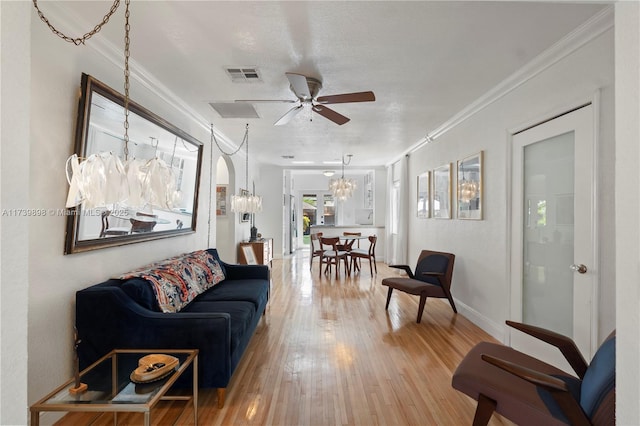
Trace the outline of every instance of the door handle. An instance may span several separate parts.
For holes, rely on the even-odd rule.
[[[577,272],[581,274],[585,274],[586,273],[588,269],[587,268],[584,264],[574,264],[570,266],[570,269],[575,272]]]

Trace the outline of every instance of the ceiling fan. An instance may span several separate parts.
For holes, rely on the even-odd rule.
[[[276,125],[283,125],[287,123],[295,116],[306,106],[311,108],[311,110],[330,120],[339,125],[347,123],[350,119],[324,105],[331,104],[375,101],[375,94],[371,91],[322,96],[316,97],[322,86],[321,80],[295,73],[285,73],[290,83],[290,88],[298,99],[296,100],[237,100],[234,102],[249,102],[253,103],[264,102],[273,102],[298,103],[273,124]]]

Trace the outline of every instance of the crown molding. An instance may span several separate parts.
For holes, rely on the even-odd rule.
[[[609,30],[614,27],[614,6],[609,6],[585,22],[539,55],[523,67],[514,73],[446,121],[422,138],[388,164],[396,162],[406,154],[410,154],[430,143],[495,102],[510,93],[563,59]]]
[[[187,104],[184,100],[174,93],[134,59],[129,58],[130,78],[138,82],[152,93],[170,105],[178,112],[208,132],[211,132],[211,123]],[[64,28],[68,28],[70,33],[79,34],[84,34],[91,26],[70,9],[62,6],[56,2],[46,2],[46,14],[51,20],[61,24]],[[95,37],[88,40],[84,46],[89,47],[116,67],[124,72],[123,51],[104,37]],[[222,145],[231,150],[237,149],[239,145],[233,142],[223,133],[213,127],[216,137]]]

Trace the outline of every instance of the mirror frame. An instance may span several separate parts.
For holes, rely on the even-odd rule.
[[[194,233],[196,229],[198,200],[203,152],[203,144],[199,141],[180,129],[133,101],[129,100],[129,111],[173,134],[197,148],[197,159],[191,220],[191,227],[186,228],[130,234],[121,236],[113,236],[106,238],[95,238],[79,240],[80,221],[83,216],[82,205],[66,209],[67,219],[64,254],[69,254],[165,238]],[[75,132],[75,152],[79,157],[86,158],[87,136],[89,128],[93,92],[99,94],[118,105],[124,108],[124,96],[118,92],[88,74],[83,73],[81,81],[81,91],[78,104]],[[122,123],[122,132],[124,132],[124,123]]]

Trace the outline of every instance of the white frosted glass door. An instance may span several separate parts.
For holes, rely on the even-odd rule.
[[[573,263],[574,251],[574,149],[575,132],[570,132],[525,146],[524,149],[524,180],[523,257],[524,265],[522,277],[523,293],[522,317],[524,323],[533,324],[571,336],[573,332],[573,273],[568,266]]]
[[[597,336],[597,312],[595,300],[598,279],[597,260],[596,219],[593,107],[589,105],[517,134],[513,138],[512,257],[511,268],[511,319],[548,329],[572,338],[585,357],[590,359]],[[562,368],[570,368],[557,349],[534,338],[509,328],[509,338],[512,346]]]

